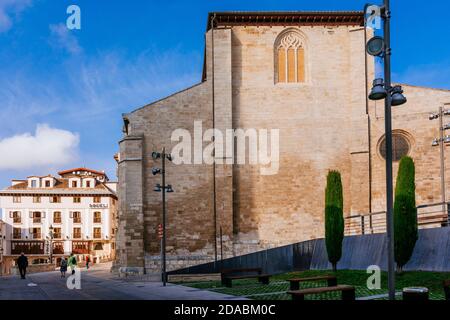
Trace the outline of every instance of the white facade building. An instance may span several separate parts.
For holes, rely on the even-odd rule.
[[[6,266],[13,265],[13,261],[23,252],[29,257],[30,263],[40,263],[47,262],[52,258],[53,263],[58,263],[62,256],[67,256],[72,252],[79,256],[80,260],[89,255],[93,263],[97,262],[113,260],[115,256],[116,212],[117,205],[116,182],[109,182],[108,178],[105,173],[85,168],[78,168],[59,172],[59,177],[47,176],[31,176],[24,180],[13,180],[11,186],[0,191],[0,207],[2,208],[4,225],[3,229],[4,243],[3,261]]]

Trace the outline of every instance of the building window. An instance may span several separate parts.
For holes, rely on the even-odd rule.
[[[61,203],[61,197],[59,196],[53,196],[51,197],[50,198],[50,202],[53,203]]]
[[[13,196],[13,203],[21,203],[21,196]]]
[[[72,215],[73,223],[81,223],[81,212],[72,212]]]
[[[42,228],[31,228],[30,230],[30,234],[32,239],[40,239],[42,238],[41,229]]]
[[[94,228],[93,231],[93,238],[96,239],[100,239],[102,238],[101,229],[102,228]]]
[[[73,241],[72,244],[72,252],[75,254],[89,254],[89,242],[83,241]]]
[[[42,220],[43,216],[41,212],[32,212],[32,215],[33,223],[42,223]]]
[[[39,196],[33,196],[33,203],[40,203],[41,201],[41,197]]]
[[[72,181],[71,185],[73,189],[74,188],[77,188],[78,184],[77,185],[77,181]]]
[[[86,181],[86,187],[89,188],[91,187],[91,181]]]
[[[51,187],[51,182],[47,180],[46,182],[45,180],[45,187],[47,188]]]
[[[61,228],[59,227],[55,228],[53,230],[53,238],[56,239],[61,239],[62,237]]]
[[[407,155],[410,153],[411,145],[409,140],[406,134],[400,131],[393,131],[392,138],[392,155],[393,161],[399,161],[402,157]],[[386,160],[386,141],[384,136],[379,144],[379,151],[381,156]]]
[[[298,31],[290,30],[289,31],[282,33],[277,39],[275,43],[275,57],[276,55],[275,64],[275,83],[301,83],[305,82],[306,74],[305,65],[305,41],[301,34]]]
[[[22,232],[22,229],[20,228],[13,228],[13,239],[21,239],[22,235],[21,236]]]
[[[21,212],[19,211],[13,211],[15,212],[10,212],[10,218],[12,218],[13,219],[13,223],[16,224],[20,224],[21,222]]]
[[[97,196],[96,196],[94,197],[93,198],[93,202],[96,203],[101,203],[101,197]]]
[[[101,212],[94,212],[93,222],[96,223],[101,223]]]
[[[53,223],[58,224],[62,223],[62,219],[61,212],[60,212],[57,211],[53,213]]]
[[[73,228],[73,239],[80,239],[82,238],[81,229],[82,228],[77,227],[75,228]]]
[[[73,197],[73,203],[81,203],[81,197]]]
[[[36,188],[37,186],[37,181],[35,180],[31,180],[31,186],[32,188]]]
[[[62,242],[54,242],[53,245],[53,254],[64,254],[64,243]]]

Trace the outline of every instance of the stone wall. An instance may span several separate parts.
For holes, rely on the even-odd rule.
[[[220,159],[226,164],[168,164],[166,180],[176,191],[167,195],[168,222],[167,227],[168,271],[211,261],[222,252],[225,258],[292,243],[322,237],[324,232],[324,193],[327,171],[340,170],[343,179],[344,211],[347,215],[384,210],[384,161],[377,150],[384,131],[384,110],[381,104],[367,101],[366,73],[370,83],[374,76],[373,58],[366,60],[363,28],[347,26],[321,26],[293,28],[306,38],[306,83],[275,83],[274,44],[278,35],[287,29],[283,27],[238,27],[220,29],[206,32],[206,81],[125,115],[128,122],[128,133],[120,143],[119,198],[118,266],[145,267],[150,270],[159,271],[160,242],[157,237],[157,227],[161,220],[161,194],[153,191],[155,184],[161,183],[159,175],[153,177],[151,167],[160,167],[160,161],[151,159],[152,151],[171,150],[179,142],[171,140],[172,131],[183,128],[195,138],[194,121],[201,121],[204,131],[213,127],[223,131],[228,128],[280,129],[280,147],[279,172],[275,175],[262,175],[259,165],[231,165],[226,155]],[[439,106],[450,101],[450,92],[405,86],[408,104],[393,109],[394,128],[404,130],[411,139],[411,153],[417,164],[418,204],[440,201],[439,168],[439,150],[431,148],[431,140],[438,135],[437,122],[428,121],[428,113],[437,111]],[[447,168],[447,181],[450,182],[450,173]],[[211,142],[202,142],[204,148]]]

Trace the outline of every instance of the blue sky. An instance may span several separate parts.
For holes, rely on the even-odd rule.
[[[164,1],[140,0],[127,1],[121,0],[0,0],[0,128],[0,187],[7,187],[11,178],[22,178],[32,174],[46,174],[74,166],[86,166],[105,171],[115,179],[115,163],[112,156],[118,151],[118,142],[121,136],[121,114],[199,82],[201,77],[206,19],[208,11],[255,10],[361,10],[366,1],[298,0],[197,0],[193,1],[179,0]],[[431,0],[424,2],[392,0],[393,20],[392,28],[394,81],[440,88],[450,89],[450,24],[447,18],[450,2]],[[82,30],[68,30],[65,26],[67,6],[75,4],[81,8]]]

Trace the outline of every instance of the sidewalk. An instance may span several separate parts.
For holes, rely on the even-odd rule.
[[[66,283],[67,279],[62,279],[59,272],[49,272],[33,274],[28,275],[26,280],[22,280],[17,276],[0,277],[0,300],[243,300],[244,298],[198,289],[172,284],[168,284],[165,288],[161,282],[153,282],[127,281],[119,279],[110,273],[107,268],[103,268],[100,266],[87,270],[82,270],[81,275],[81,290],[72,290],[68,289]]]

